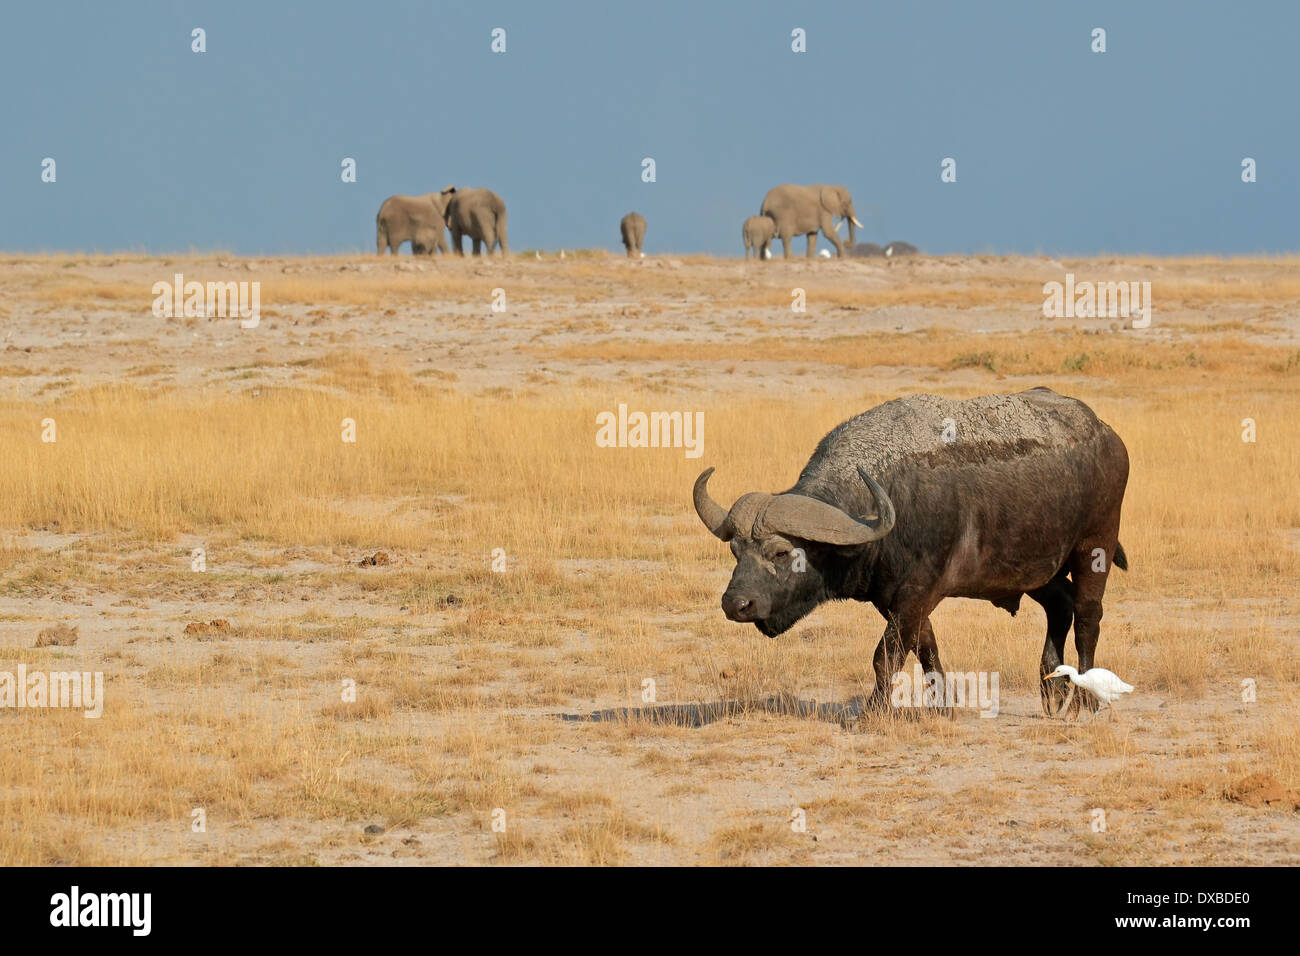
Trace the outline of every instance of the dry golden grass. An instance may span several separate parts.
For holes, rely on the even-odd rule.
[[[170,360],[133,357],[128,379],[101,374],[49,391],[22,383],[65,363],[40,356],[37,374],[6,373],[0,416],[0,663],[104,670],[108,695],[99,721],[69,711],[0,712],[8,746],[0,758],[0,863],[488,861],[543,864],[887,862],[1160,862],[1294,860],[1293,818],[1225,802],[1220,781],[1262,769],[1287,786],[1299,786],[1295,585],[1300,573],[1299,363],[1293,344],[1271,342],[1254,319],[1188,327],[1169,340],[1060,330],[1038,317],[1018,336],[968,332],[960,313],[978,304],[1033,309],[1041,297],[1021,266],[992,260],[952,281],[915,277],[936,266],[850,264],[825,279],[823,303],[943,307],[944,322],[916,332],[785,338],[767,321],[701,323],[689,336],[727,348],[726,363],[798,362],[818,387],[800,393],[694,385],[687,371],[656,378],[658,366],[703,362],[699,343],[643,330],[529,345],[547,366],[525,385],[475,391],[460,385],[461,367],[418,368],[407,353],[335,340],[285,366],[283,381],[201,388],[166,383]],[[883,625],[868,607],[832,604],[776,642],[726,622],[716,605],[730,566],[725,547],[701,531],[688,500],[695,474],[716,464],[715,497],[788,487],[821,434],[901,389],[860,369],[935,370],[900,390],[966,395],[1044,383],[1084,398],[1125,438],[1133,462],[1122,533],[1132,570],[1112,578],[1098,659],[1139,687],[1115,718],[1068,724],[1036,716],[1042,614],[1027,600],[1016,619],[986,605],[947,601],[933,617],[946,666],[1000,673],[1000,719],[904,713],[848,722],[795,717],[764,701],[845,701],[871,689],[870,658]],[[285,274],[272,262],[277,300],[349,308],[474,295],[502,269],[521,285],[518,301],[552,305],[601,296],[639,276],[638,313],[654,322],[686,288],[718,312],[788,286],[786,273],[739,270],[693,285],[691,269],[723,271],[707,261],[654,271],[592,258],[557,267],[436,262],[443,274],[338,271],[355,260],[322,260],[322,275]],[[1300,287],[1259,284],[1287,262],[1061,263],[1098,276],[1163,268],[1166,300],[1262,309],[1300,297]],[[595,415],[618,405],[703,411],[705,455],[596,448]],[[74,275],[109,259],[0,261],[43,266],[16,283],[55,315],[85,302],[132,302],[139,284]],[[559,374],[568,360],[625,364],[622,381],[579,385]],[[726,716],[696,726],[696,710],[655,711],[654,706],[739,702]],[[77,626],[77,645],[34,648],[41,630]],[[1109,808],[1110,833],[1089,832],[1089,811]],[[595,724],[556,718],[631,707]],[[187,635],[186,623],[219,619],[231,626]],[[510,321],[547,324],[542,304]],[[790,828],[791,808],[807,811],[808,833]],[[208,833],[191,831],[193,808],[206,809]],[[193,548],[207,550],[207,572],[190,570]],[[359,559],[381,549],[390,563],[362,568]],[[45,418],[56,420],[58,442],[40,441]],[[1241,702],[1245,678],[1257,682],[1258,702]],[[1242,442],[1242,419],[1257,422],[1257,441]],[[342,441],[344,418],[356,422],[356,443]],[[641,698],[647,676],[657,683],[656,703]],[[506,812],[506,832],[491,830],[494,810]]]
[[[238,260],[231,256],[180,256],[161,260],[130,256],[44,257],[0,256],[0,270],[27,265],[45,266],[38,274],[24,278],[17,288],[47,306],[96,304],[149,308],[153,281],[170,281],[176,272],[208,282],[217,278],[260,281],[262,304],[272,307],[289,305],[342,306],[366,309],[439,300],[481,300],[505,278],[514,298],[546,308],[543,298],[580,303],[606,301],[614,288],[628,286],[645,295],[679,294],[691,288],[680,272],[720,262],[700,255],[632,264],[599,251],[573,252],[568,262],[536,262],[530,250],[506,259],[343,256],[296,260]],[[869,309],[904,307],[965,310],[999,308],[1042,312],[1043,284],[1072,272],[1080,282],[1148,281],[1159,313],[1230,306],[1279,307],[1300,304],[1300,280],[1294,279],[1295,258],[1072,259],[956,257],[807,263],[799,255],[793,260],[733,267],[709,276],[708,296],[731,307],[790,306],[793,285],[807,290],[811,307]],[[149,281],[123,279],[115,273],[149,267]],[[661,307],[643,302],[635,311],[652,314]]]
[[[946,371],[977,369],[1006,376],[1080,376],[1126,385],[1137,381],[1173,384],[1201,378],[1210,383],[1223,376],[1260,376],[1290,396],[1300,395],[1300,348],[1252,343],[1240,338],[1194,338],[1190,341],[1168,342],[1143,340],[1136,335],[1097,336],[1079,332],[964,333],[946,328],[907,333],[880,332],[813,341],[795,341],[768,334],[729,343],[728,360],[739,354],[752,361],[783,362],[852,369],[900,366],[936,368]],[[713,357],[695,344],[610,339],[587,344],[537,350],[548,358],[632,362],[700,363]]]

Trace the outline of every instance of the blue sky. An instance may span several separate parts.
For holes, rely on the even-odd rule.
[[[8,4],[1,40],[0,250],[227,251],[250,255],[374,251],[374,212],[388,194],[433,191],[450,182],[494,188],[509,204],[511,248],[618,247],[618,218],[633,208],[648,217],[647,252],[741,254],[740,225],[778,182],[834,182],[850,186],[868,241],[909,240],[928,252],[1230,254],[1295,250],[1300,177],[1300,129],[1296,108],[1300,3],[822,2],[483,3],[337,2],[96,3]],[[342,158],[357,159],[358,182],[340,182]],[[1107,29],[1107,53],[1090,52],[1092,28]],[[942,158],[957,159],[957,183],[940,182]],[[1257,160],[1258,182],[1241,183],[1241,159]],[[492,28],[506,29],[507,53],[490,52]],[[206,29],[207,53],[190,52],[193,27]],[[807,53],[790,52],[794,27],[807,30]],[[57,162],[57,183],[41,183],[41,160]],[[640,181],[645,156],[656,160],[657,182]]]

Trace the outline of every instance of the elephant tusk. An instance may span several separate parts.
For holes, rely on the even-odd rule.
[[[854,224],[856,226],[859,228],[864,228],[862,223],[855,218],[857,217],[851,217]]]

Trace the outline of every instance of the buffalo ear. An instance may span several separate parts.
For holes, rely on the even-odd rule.
[[[787,493],[774,497],[763,513],[761,518],[763,530],[836,546],[849,546],[865,544],[883,537],[874,525],[857,520],[834,506],[813,498],[793,493]]]
[[[857,546],[880,540],[893,530],[896,518],[894,507],[887,493],[862,466],[858,466],[858,474],[875,498],[876,516],[865,520],[857,518],[826,502],[796,493],[786,493],[773,497],[761,516],[764,526],[783,533],[810,540],[838,546]]]

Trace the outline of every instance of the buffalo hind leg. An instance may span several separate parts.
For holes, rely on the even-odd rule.
[[[1074,632],[1079,674],[1084,673],[1093,666],[1103,612],[1103,600],[1115,544],[1112,536],[1110,548],[1106,547],[1096,539],[1085,539],[1075,551],[1070,560],[1071,575],[1075,584],[1075,605]],[[1100,703],[1092,694],[1080,689],[1078,696],[1087,709],[1095,714]]]
[[[1028,596],[1043,606],[1047,619],[1047,630],[1040,665],[1040,697],[1043,710],[1048,717],[1060,713],[1066,701],[1073,697],[1069,692],[1072,687],[1068,678],[1061,677],[1047,681],[1041,680],[1064,662],[1064,645],[1074,619],[1074,589],[1066,568],[1062,568],[1048,584],[1041,588],[1028,592]]]

